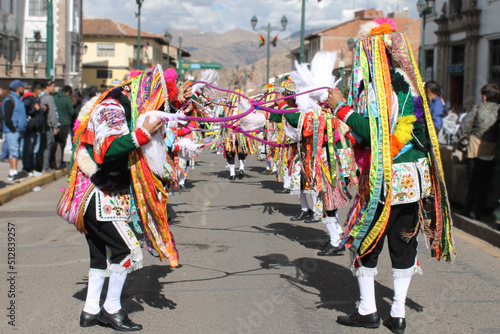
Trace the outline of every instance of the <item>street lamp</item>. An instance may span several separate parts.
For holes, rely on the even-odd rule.
[[[347,41],[347,46],[349,50],[352,54],[351,70],[353,73],[354,65],[354,56],[355,50],[357,43],[358,40],[353,38],[349,38]]]
[[[177,73],[178,77],[181,77],[181,73],[182,59],[182,51],[181,47],[182,43],[182,36],[179,36],[179,41],[178,54],[177,69]]]
[[[137,52],[136,69],[140,69],[141,67],[141,45],[140,26],[140,22],[141,8],[144,1],[145,0],[136,0],[136,2],[138,6],[138,12],[136,15],[138,19],[138,24],[137,43]]]
[[[420,56],[420,72],[422,78],[425,70],[425,31],[426,19],[426,15],[430,14],[433,12],[435,0],[418,0],[416,6],[420,16],[422,19],[421,39]]]
[[[305,6],[306,0],[302,0],[302,4],[301,21],[301,26],[300,45],[300,50],[299,61],[300,63],[304,63],[305,61],[304,43],[305,37]]]
[[[267,56],[266,85],[269,81],[269,74],[270,52],[270,35],[271,31],[285,31],[287,26],[288,20],[284,14],[280,22],[281,22],[282,28],[272,26],[269,22],[267,26],[262,26],[258,28],[256,28],[258,21],[257,17],[254,15],[250,21],[252,26],[253,31],[266,31],[267,33]]]
[[[173,37],[172,36],[168,31],[165,31],[164,35],[167,45],[167,70],[170,66],[170,60],[169,47]]]
[[[47,22],[46,27],[47,31],[46,54],[46,75],[48,79],[54,77],[53,60],[53,37],[54,39],[53,32],[54,27],[53,18],[53,0],[47,0]]]

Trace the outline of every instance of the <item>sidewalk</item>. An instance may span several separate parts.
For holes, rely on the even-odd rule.
[[[57,170],[50,174],[45,172],[42,176],[28,178],[16,183],[15,183],[7,179],[9,167],[8,162],[0,162],[0,205],[4,204],[16,197],[23,195],[31,191],[36,187],[41,187],[62,177],[66,177],[68,173],[68,169]],[[460,215],[453,210],[452,212],[454,227],[483,240],[497,247],[500,247],[500,231],[496,230],[494,226],[490,226],[486,223],[468,218]],[[65,153],[65,161],[70,161],[71,157],[70,153]]]
[[[53,171],[53,173],[44,173],[40,176],[36,176],[25,178],[15,182],[8,179],[9,165],[8,161],[0,161],[0,206],[17,197],[23,195],[31,191],[37,187],[42,187],[62,177],[66,177],[68,173],[68,168]],[[71,160],[71,153],[65,153],[64,160],[67,162]],[[18,172],[20,172],[22,168],[22,162],[19,162],[18,167]]]

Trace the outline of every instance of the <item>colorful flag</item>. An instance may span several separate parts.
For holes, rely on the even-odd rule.
[[[145,41],[144,46],[144,47],[147,51],[149,45],[147,41]]]
[[[251,71],[248,75],[248,77],[252,82],[254,77],[254,76],[252,72]]]
[[[260,43],[259,47],[261,47],[265,45],[265,40],[261,33],[259,33],[259,45]]]
[[[271,44],[274,46],[272,47],[276,47],[278,39],[279,33],[278,33],[271,42]]]

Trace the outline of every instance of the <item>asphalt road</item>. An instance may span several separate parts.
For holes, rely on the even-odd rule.
[[[355,310],[358,293],[357,283],[350,273],[348,255],[324,258],[316,255],[319,246],[325,242],[327,235],[322,224],[293,223],[289,219],[300,210],[297,196],[274,194],[273,189],[280,187],[273,176],[261,175],[264,164],[251,157],[247,160],[247,174],[243,180],[228,181],[222,156],[207,151],[201,155],[194,170],[189,170],[188,184],[192,191],[168,198],[171,226],[180,254],[180,267],[174,269],[145,252],[145,268],[129,275],[123,292],[122,303],[132,319],[144,326],[143,333],[391,333],[384,327],[370,330],[343,327],[335,323],[336,317]],[[84,329],[79,327],[79,315],[84,304],[88,267],[88,250],[83,235],[55,215],[55,207],[65,180],[59,180],[36,192],[29,193],[0,207],[0,313],[0,333],[113,333],[109,328],[95,327]],[[430,257],[423,236],[419,236],[419,253],[424,276],[414,276],[407,299],[407,333],[500,333],[500,318],[495,315],[500,306],[500,250],[456,229],[455,238],[459,255],[453,264],[440,263]],[[392,295],[392,279],[387,250],[383,251],[376,280],[377,306],[382,317],[388,316]],[[7,266],[13,250],[15,246],[15,261],[11,269]],[[15,245],[9,244],[9,230],[15,232]],[[342,210],[339,217],[345,218],[346,210]]]

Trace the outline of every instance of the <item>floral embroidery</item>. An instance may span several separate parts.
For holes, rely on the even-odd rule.
[[[103,192],[99,190],[97,193],[97,204],[96,211],[98,220],[102,221],[123,220],[129,220],[131,211],[130,206],[130,195],[121,193],[108,194]]]
[[[393,165],[393,175],[391,188],[393,196],[392,205],[410,203],[418,201],[420,198],[420,193],[421,193],[419,180],[418,179],[418,171],[417,167],[415,163],[398,163]]]
[[[414,182],[413,178],[409,175],[406,175],[402,178],[401,183],[401,187],[404,189],[411,189],[413,186]]]
[[[106,214],[110,214],[112,211],[112,206],[108,204],[106,205],[105,206],[104,204],[103,209]]]

